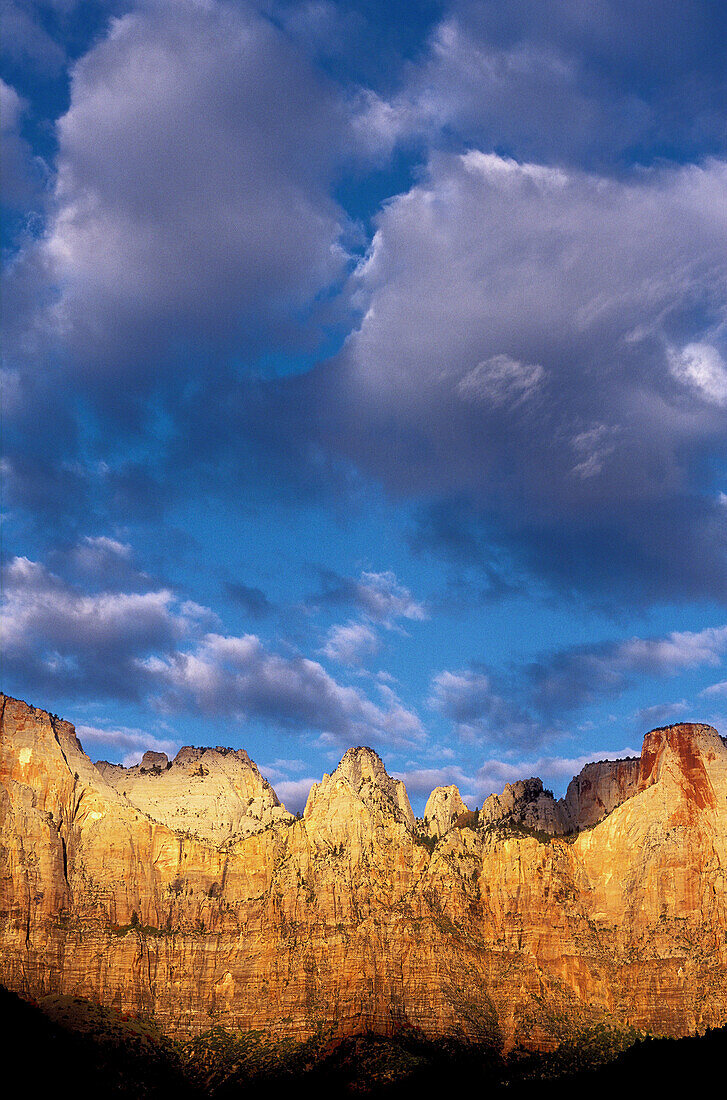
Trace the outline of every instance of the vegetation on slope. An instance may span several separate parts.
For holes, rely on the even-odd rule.
[[[652,1092],[676,1095],[688,1085],[698,1065],[701,1080],[721,1080],[727,1053],[727,1029],[714,1030],[701,1037],[677,1040],[644,1038],[623,1046],[634,1037],[608,1028],[597,1029],[547,1055],[501,1059],[491,1050],[449,1041],[431,1042],[412,1032],[395,1037],[363,1036],[335,1041],[323,1034],[305,1043],[265,1043],[258,1033],[235,1034],[219,1027],[181,1044],[166,1039],[149,1019],[128,1017],[80,998],[51,996],[38,1003],[28,1002],[0,987],[0,1032],[7,1065],[18,1066],[33,1095],[56,1095],[60,1086],[70,1086],[77,1100],[103,1097],[112,1100],[227,1100],[264,1095],[266,1100],[312,1093],[320,1099],[336,1096],[423,1098],[449,1090],[487,1090],[489,1095],[537,1100],[552,1096],[564,1100],[579,1098],[594,1088],[605,1095],[632,1094],[634,1087],[646,1080]]]

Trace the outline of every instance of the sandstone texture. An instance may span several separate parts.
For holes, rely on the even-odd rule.
[[[638,786],[639,758],[612,761],[601,761],[587,764],[569,785],[564,799],[555,800],[552,792],[544,789],[541,779],[535,777],[506,785],[502,794],[489,796],[480,811],[480,822],[484,825],[507,825],[518,826],[556,836],[577,832],[595,825],[635,793]]]
[[[569,785],[564,799],[560,804],[570,828],[576,830],[587,828],[599,822],[614,809],[637,792],[640,762],[639,757],[616,761],[601,761],[587,764]]]
[[[219,748],[182,747],[171,763],[165,753],[146,752],[140,764],[128,769],[102,760],[95,765],[108,783],[151,818],[176,830],[196,835],[217,845],[260,831],[274,823],[293,820],[245,751]]]
[[[162,774],[135,777],[133,789],[86,757],[71,725],[17,700],[0,696],[0,951],[4,984],[25,995],[68,994],[88,997],[130,1013],[152,1013],[170,1035],[197,1034],[215,1025],[301,1039],[322,1032],[343,1035],[417,1028],[430,1037],[457,1035],[508,1049],[550,1049],[596,1025],[628,1026],[678,1036],[727,1023],[727,749],[716,731],[704,725],[682,723],[646,735],[633,790],[628,779],[612,780],[618,792],[601,800],[605,816],[589,828],[548,837],[538,824],[528,834],[503,806],[542,823],[556,803],[531,780],[511,787],[483,814],[460,815],[440,837],[420,831],[403,788],[370,749],[350,749],[335,772],[313,787],[302,820],[274,816],[266,828],[243,835],[230,817],[223,832],[194,832],[168,801],[142,803],[135,784],[165,782],[166,763],[146,760]],[[193,789],[188,771],[206,760],[203,754],[179,764],[180,798]],[[570,804],[592,805],[581,792]],[[453,793],[434,806],[457,803]]]
[[[312,785],[303,817],[314,819],[325,818],[331,826],[342,825],[345,830],[351,824],[351,811],[360,804],[367,807],[373,818],[390,818],[412,830],[417,826],[404,783],[389,776],[380,757],[371,748],[359,747],[347,751],[333,775],[324,775],[321,783]]]
[[[423,831],[429,836],[439,838],[451,829],[460,818],[468,812],[468,808],[463,801],[458,788],[454,785],[436,787],[432,792],[426,804],[422,826]]]
[[[550,835],[560,835],[571,831],[571,822],[562,804],[555,801],[552,792],[544,790],[542,782],[539,778],[531,778],[506,785],[501,795],[492,795],[486,799],[480,811],[480,820],[483,825],[492,826],[509,824],[523,826],[527,829],[542,831]]]

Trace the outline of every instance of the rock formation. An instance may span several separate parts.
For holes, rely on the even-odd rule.
[[[334,773],[313,788],[302,819],[274,818],[266,829],[220,843],[177,826],[172,800],[143,808],[136,784],[164,783],[165,764],[147,759],[161,774],[134,779],[135,805],[112,769],[98,769],[87,759],[70,725],[16,700],[0,696],[0,951],[4,984],[26,995],[65,993],[88,997],[130,1013],[152,1013],[170,1035],[193,1035],[216,1024],[301,1039],[324,1030],[339,1035],[417,1028],[430,1037],[453,1034],[505,1048],[549,1049],[597,1024],[628,1025],[671,1036],[727,1023],[727,748],[713,728],[690,723],[647,733],[633,790],[626,779],[615,781],[616,795],[598,795],[607,816],[591,828],[548,839],[539,825],[529,834],[500,812],[507,802],[527,820],[542,822],[547,794],[531,780],[499,796],[499,811],[461,818],[439,839],[419,833],[403,785],[390,778],[371,749],[349,750]],[[183,787],[206,754],[178,765]],[[590,805],[581,786],[570,805]]]
[[[570,819],[561,803],[555,801],[552,792],[544,790],[542,782],[539,778],[531,778],[506,785],[501,795],[492,795],[486,799],[480,811],[480,821],[485,826],[492,826],[509,824],[543,832],[549,835],[561,835],[570,831],[572,827]]]
[[[187,746],[180,749],[173,761],[169,762],[165,753],[145,752],[140,764],[129,768],[99,760],[96,766],[106,780],[148,816],[176,830],[190,833],[217,845],[260,831],[274,823],[293,820],[277,798],[273,789],[244,750],[201,748]]]
[[[543,832],[551,836],[558,836],[581,831],[598,823],[636,792],[639,772],[639,758],[588,763],[570,783],[564,799],[555,800],[552,792],[545,790],[539,778],[531,778],[506,785],[502,794],[489,796],[480,811],[480,824],[485,825],[509,825]]]
[[[416,824],[404,783],[389,776],[380,757],[369,747],[350,748],[342,759],[333,775],[324,775],[321,783],[313,785],[310,791],[304,816],[326,813],[331,821],[336,817],[336,809],[350,810],[352,799],[369,808],[374,817],[391,816],[411,829],[415,829]]]
[[[451,829],[462,815],[467,813],[468,809],[462,799],[458,788],[454,785],[436,787],[430,795],[425,807],[424,816],[422,824],[423,831],[429,836],[439,838]]]
[[[629,758],[616,761],[601,761],[588,764],[569,784],[565,797],[560,804],[570,829],[579,830],[596,824],[635,793],[638,783],[640,758]]]

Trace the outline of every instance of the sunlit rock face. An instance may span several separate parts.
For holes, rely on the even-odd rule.
[[[372,812],[389,816],[411,829],[415,828],[415,821],[404,783],[389,776],[380,757],[372,749],[365,747],[348,749],[332,776],[324,775],[320,784],[313,785],[308,799],[305,816],[316,816],[316,807],[342,799],[344,806],[352,797],[367,806]]]
[[[415,1027],[431,1037],[454,1034],[498,1046],[545,1050],[601,1020],[676,1036],[727,1022],[727,748],[713,728],[683,724],[653,731],[646,736],[635,789],[617,781],[619,803],[589,829],[548,838],[541,827],[517,830],[507,815],[461,814],[440,838],[419,831],[404,791],[370,749],[350,749],[335,772],[313,788],[302,820],[274,816],[264,830],[225,839],[179,827],[171,790],[155,804],[135,804],[114,772],[104,775],[85,755],[70,725],[16,700],[0,696],[0,948],[4,984],[27,994],[62,992],[90,997],[129,1012],[151,1012],[171,1035],[195,1034],[216,1024],[303,1039],[323,1028],[337,1035]],[[193,749],[178,762],[181,799],[187,798],[197,769],[208,753]],[[542,806],[549,797],[526,780],[527,791],[502,792],[498,806]],[[136,773],[135,783],[164,783],[176,766],[147,758],[154,775]],[[224,761],[248,776],[246,760],[213,750]]]
[[[454,785],[436,787],[430,795],[426,804],[422,824],[422,829],[428,836],[439,838],[449,831],[463,815],[467,814],[468,809],[461,797],[459,789]]]
[[[96,766],[106,780],[148,816],[178,831],[187,832],[217,845],[261,831],[272,824],[293,820],[277,798],[273,789],[244,750],[202,748],[182,747],[171,763],[164,753],[146,751],[140,764],[130,768],[99,761]]]

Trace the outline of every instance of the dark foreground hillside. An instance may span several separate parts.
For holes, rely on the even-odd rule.
[[[299,1045],[264,1046],[254,1033],[237,1037],[218,1028],[184,1045],[165,1040],[150,1020],[130,1019],[79,998],[48,997],[40,1004],[29,1003],[0,986],[0,1039],[4,1067],[19,1067],[32,1095],[56,1095],[69,1088],[76,1099],[153,1100],[203,1100],[210,1098],[299,1096],[313,1092],[318,1096],[425,1097],[456,1086],[457,1091],[486,1089],[488,1094],[503,1097],[576,1099],[596,1088],[600,1094],[629,1097],[641,1082],[648,1082],[651,1094],[673,1095],[698,1079],[723,1083],[727,1055],[727,1029],[713,1030],[698,1038],[640,1040],[616,1055],[605,1037],[585,1049],[570,1048],[554,1055],[504,1062],[481,1050],[427,1042],[409,1034],[396,1040],[365,1036],[334,1043],[324,1039]]]

